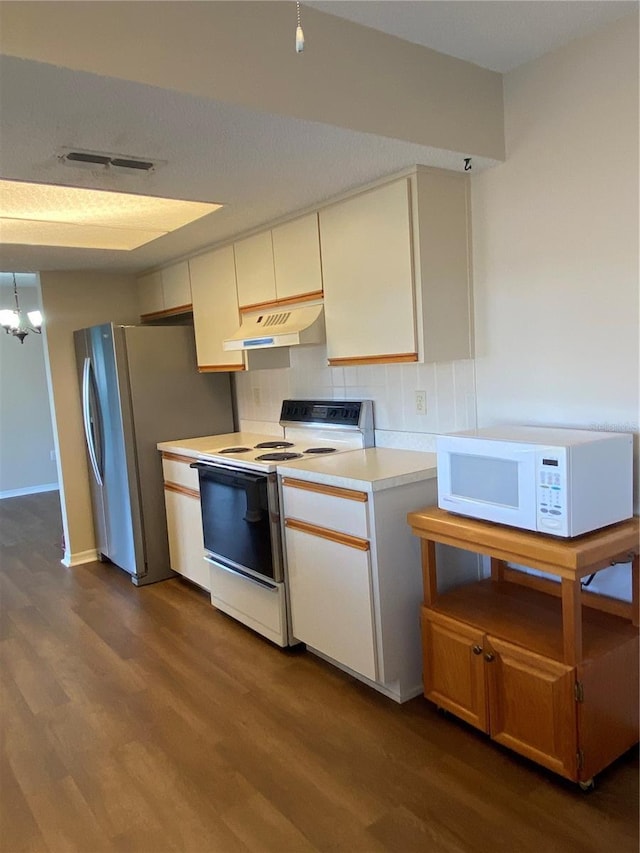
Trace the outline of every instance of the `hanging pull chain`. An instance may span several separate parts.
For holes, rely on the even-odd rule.
[[[295,49],[297,53],[303,52],[304,48],[304,35],[301,22],[300,2],[296,2],[297,22],[296,34],[295,41]]]

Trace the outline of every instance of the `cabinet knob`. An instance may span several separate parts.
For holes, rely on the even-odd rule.
[[[491,662],[495,659],[495,655],[491,652],[487,652],[484,657],[487,662]]]
[[[475,655],[479,655],[482,654],[483,648],[479,645],[473,645],[472,650]]]

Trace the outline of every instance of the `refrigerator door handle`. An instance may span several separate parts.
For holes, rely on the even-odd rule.
[[[96,482],[100,486],[104,485],[98,463],[95,444],[95,438],[91,418],[91,386],[92,374],[91,359],[87,356],[84,360],[82,384],[82,407],[85,436],[90,460]]]

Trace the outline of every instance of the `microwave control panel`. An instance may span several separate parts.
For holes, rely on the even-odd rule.
[[[538,529],[561,534],[566,526],[566,468],[564,454],[552,451],[541,451],[536,454],[537,484],[537,515]]]

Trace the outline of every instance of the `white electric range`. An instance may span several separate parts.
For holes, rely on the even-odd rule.
[[[220,446],[208,447],[191,466],[198,469],[205,550],[205,557],[210,567],[211,598],[213,605],[242,622],[281,646],[288,646],[291,640],[288,622],[277,477],[277,465],[304,458],[319,458],[372,446],[374,442],[372,401],[285,400],[282,405],[280,421],[284,434],[283,439],[242,433],[220,436]]]
[[[229,434],[217,437],[220,444],[208,448],[198,456],[201,461],[238,469],[272,472],[276,470],[278,464],[300,458],[322,456],[372,446],[374,441],[372,401],[332,401],[286,400],[282,404],[280,423],[283,428],[283,438],[246,433]]]

